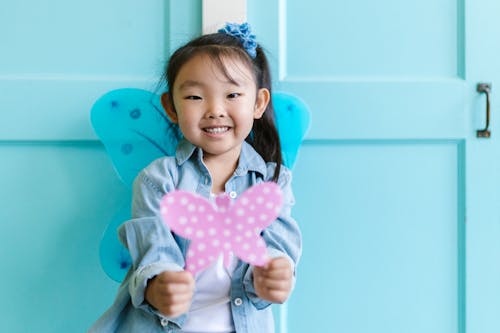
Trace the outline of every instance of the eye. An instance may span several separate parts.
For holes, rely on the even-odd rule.
[[[232,99],[236,98],[237,97],[241,96],[241,94],[239,93],[231,93],[227,95],[227,98]]]
[[[191,95],[187,96],[183,99],[190,100],[201,100],[201,97],[199,96],[194,95]]]

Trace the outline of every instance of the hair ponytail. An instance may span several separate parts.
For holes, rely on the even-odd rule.
[[[281,169],[282,159],[280,139],[278,133],[275,123],[275,117],[273,103],[271,98],[262,118],[254,120],[252,134],[246,139],[252,146],[263,158],[267,162],[275,162],[276,166],[272,180],[277,183]],[[253,60],[258,88],[264,88],[268,89],[272,97],[272,83],[268,61],[262,48],[259,45],[256,50],[256,56]]]

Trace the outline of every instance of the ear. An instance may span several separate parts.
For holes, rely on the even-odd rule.
[[[254,112],[254,119],[260,119],[264,113],[270,101],[271,96],[269,90],[266,88],[262,88],[257,91],[257,95]]]
[[[161,103],[167,115],[173,123],[178,123],[178,118],[174,108],[173,103],[170,97],[168,92],[166,92],[161,95]]]

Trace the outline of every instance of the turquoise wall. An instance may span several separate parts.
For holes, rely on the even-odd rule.
[[[98,247],[100,238],[105,226],[117,210],[129,196],[129,192],[116,177],[102,146],[94,142],[1,142],[0,147],[0,199],[1,203],[0,218],[3,230],[0,234],[2,273],[0,279],[0,288],[2,296],[0,332],[83,332],[113,299],[117,285],[104,274],[99,266]]]

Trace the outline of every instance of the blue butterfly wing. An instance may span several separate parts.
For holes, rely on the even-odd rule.
[[[99,255],[101,265],[106,274],[113,280],[120,283],[124,278],[132,263],[131,257],[128,251],[120,242],[117,236],[117,229],[122,223],[130,218],[130,205],[128,204],[121,208],[117,214],[113,218],[104,231],[100,244]]]
[[[103,143],[119,176],[126,185],[131,186],[135,178],[140,171],[155,159],[167,155],[174,155],[177,144],[181,137],[178,126],[170,121],[163,110],[160,101],[160,96],[145,90],[128,88],[110,91],[97,100],[91,110],[91,123],[97,135]]]
[[[140,171],[155,159],[167,155],[174,155],[177,144],[182,137],[177,125],[172,123],[165,114],[160,102],[160,96],[145,90],[128,88],[109,91],[96,101],[91,110],[91,122],[95,132],[103,143],[117,173],[126,185],[131,186],[135,178]],[[296,160],[299,148],[310,126],[310,113],[305,103],[296,97],[290,94],[279,92],[272,95],[274,105],[276,122],[281,143],[284,163],[288,168],[293,168]],[[104,231],[100,246],[100,259],[102,268],[110,278],[118,282],[123,280],[131,264],[130,255],[116,237],[116,230],[122,222],[130,218],[130,209],[121,209]]]
[[[295,96],[284,92],[277,92],[272,95],[275,114],[275,119],[280,139],[282,152],[284,163],[288,168],[293,169],[300,146],[306,135],[310,126],[310,113],[306,104],[301,100]]]
[[[91,123],[96,134],[103,143],[117,173],[121,180],[130,187],[138,173],[155,159],[167,155],[174,155],[177,144],[182,137],[178,127],[169,120],[164,112],[160,102],[160,96],[145,90],[128,88],[110,91],[98,99],[94,104],[91,110]],[[116,235],[116,230],[122,222],[130,218],[130,208],[126,209],[122,208],[106,228],[102,237],[99,251],[101,266],[109,277],[118,282],[122,281],[131,264],[130,254],[119,241]]]

